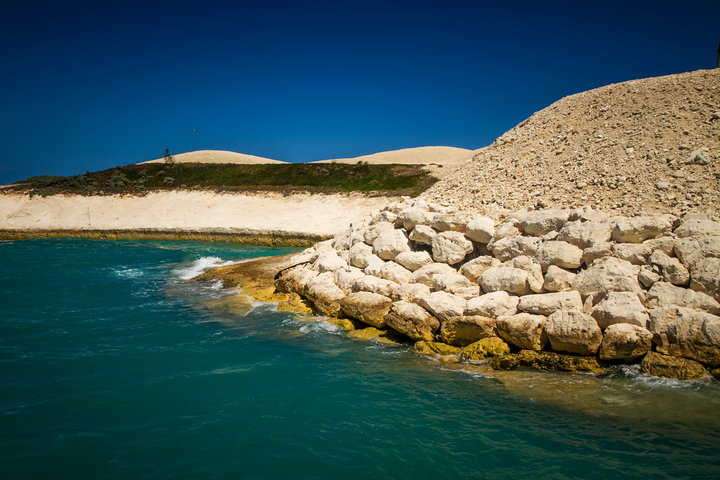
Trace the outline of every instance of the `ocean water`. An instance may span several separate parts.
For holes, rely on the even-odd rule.
[[[192,242],[55,240],[0,241],[0,479],[72,478],[187,479],[485,478],[624,479],[720,478],[720,391],[713,382],[677,382],[646,378],[630,367],[604,377],[515,371],[493,379],[471,365],[450,366],[410,354],[407,347],[352,340],[318,317],[297,317],[261,303],[246,317],[236,317],[212,305],[233,292],[187,279],[209,265],[292,251],[287,249]]]

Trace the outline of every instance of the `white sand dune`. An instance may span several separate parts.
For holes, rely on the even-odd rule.
[[[356,163],[361,161],[371,164],[388,164],[392,163],[401,164],[429,164],[433,163],[445,165],[452,164],[460,164],[466,161],[472,157],[474,151],[461,148],[442,146],[428,146],[422,147],[408,148],[383,152],[351,158],[345,158],[322,160],[312,163]]]
[[[228,151],[216,150],[201,150],[173,155],[175,162],[180,163],[208,163],[219,164],[223,163],[240,164],[281,164],[286,162],[250,155]],[[166,158],[160,158],[140,163],[140,164],[157,163],[164,163]]]

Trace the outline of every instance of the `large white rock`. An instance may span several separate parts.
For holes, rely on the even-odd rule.
[[[393,260],[399,254],[403,252],[411,251],[409,241],[404,232],[400,230],[394,229],[382,231],[377,237],[373,243],[373,252],[382,259],[387,260]]]
[[[711,296],[716,300],[720,300],[720,258],[706,258],[695,263],[691,270],[691,277],[690,288],[696,291],[704,293]]]
[[[650,319],[648,323],[648,328],[653,334],[653,340],[658,352],[668,355],[684,357],[715,367],[720,366],[720,317],[711,314],[677,306],[667,306],[650,310]]]
[[[707,217],[702,217],[690,218],[686,216],[683,221],[674,231],[675,235],[682,238],[691,237],[698,237],[710,235],[716,236],[720,236],[720,223],[714,221]]]
[[[394,288],[391,298],[395,301],[406,301],[416,303],[422,298],[430,295],[431,291],[430,287],[417,283],[411,283],[407,284],[401,284]]]
[[[420,306],[406,301],[399,301],[393,303],[389,312],[385,317],[386,323],[391,328],[415,341],[434,341],[434,333],[440,326],[440,322],[428,312]]]
[[[576,274],[550,264],[544,277],[543,289],[548,291],[555,292],[564,291],[568,291],[572,289],[572,283],[576,275]]]
[[[647,215],[623,219],[617,221],[612,233],[612,240],[616,242],[631,243],[639,243],[648,239],[658,237],[668,232],[672,231],[673,222],[675,217],[668,215]]]
[[[409,235],[409,239],[415,243],[427,245],[431,245],[433,240],[437,233],[432,227],[425,225],[416,225],[412,230]]]
[[[345,297],[345,292],[334,283],[334,276],[332,272],[320,273],[317,277],[312,279],[305,285],[304,292],[304,296],[311,300],[315,307],[321,312],[326,315],[335,317],[339,316],[341,310],[339,303],[341,299]]]
[[[342,268],[347,266],[347,262],[340,257],[335,250],[329,250],[321,253],[313,263],[311,267],[321,273],[338,270],[338,268]]]
[[[504,262],[518,256],[533,256],[541,243],[540,238],[517,236],[507,236],[496,241],[494,240],[488,245],[488,249],[492,252],[495,257]]]
[[[392,297],[394,290],[398,287],[397,283],[384,279],[369,275],[365,275],[356,279],[352,284],[352,292],[366,291],[375,293],[389,297]]]
[[[443,291],[437,291],[419,300],[419,304],[437,318],[442,321],[449,318],[463,315],[465,307],[466,300],[462,298]]]
[[[493,266],[498,266],[502,263],[497,259],[488,255],[478,257],[465,263],[460,268],[458,272],[472,282],[477,283],[480,276],[484,271]]]
[[[349,263],[353,266],[359,268],[365,268],[369,265],[371,257],[375,256],[373,253],[372,247],[364,243],[358,243],[354,244],[349,250]]]
[[[509,316],[517,314],[517,306],[519,302],[519,297],[515,296],[510,296],[506,291],[496,291],[479,296],[468,300],[466,304],[464,314],[467,316],[479,316],[495,318],[502,316]]]
[[[608,292],[615,291],[626,291],[638,293],[642,290],[637,278],[639,269],[628,262],[611,257],[596,262],[589,268],[579,273],[573,281],[573,288],[579,291],[583,298],[592,295],[604,295]]]
[[[462,261],[467,255],[473,251],[473,245],[462,233],[454,231],[446,231],[438,234],[432,239],[432,257],[437,262],[443,262],[452,265],[456,264]]]
[[[471,240],[482,244],[486,244],[490,242],[495,232],[495,222],[490,218],[482,216],[476,216],[470,221],[468,223],[465,230],[465,236]]]
[[[362,270],[354,267],[346,267],[335,270],[334,275],[334,279],[336,284],[346,293],[350,293],[352,290],[352,286],[355,280],[364,276],[365,275]]]
[[[604,331],[603,338],[599,351],[599,357],[603,360],[620,360],[628,362],[632,361],[644,355],[650,350],[653,336],[651,332],[645,328],[625,323],[612,324]]]
[[[545,335],[544,328],[547,318],[541,315],[536,315],[525,313],[520,313],[512,316],[502,316],[497,319],[497,323],[498,335],[506,341],[519,348],[533,350],[542,350],[547,341],[547,336]]]
[[[602,330],[613,324],[625,323],[635,325],[641,327],[645,327],[649,318],[648,313],[636,294],[631,292],[609,292],[605,298],[595,305],[590,313]]]
[[[285,293],[289,293],[293,292],[304,296],[304,291],[305,287],[309,281],[319,275],[318,271],[313,270],[307,265],[297,265],[281,271],[275,282],[276,289],[280,292]]]
[[[403,210],[399,212],[397,221],[401,223],[408,232],[418,225],[431,225],[434,219],[437,214],[421,208],[412,207]]]
[[[557,310],[569,310],[571,309],[582,310],[583,304],[580,294],[576,291],[570,291],[568,292],[562,292],[528,295],[520,297],[517,308],[521,311],[534,314],[549,316]]]
[[[518,295],[525,295],[531,292],[528,282],[528,272],[524,270],[512,267],[504,266],[498,266],[489,268],[483,272],[478,281],[483,291],[487,293],[498,291],[503,291]]]
[[[587,267],[592,265],[595,261],[600,260],[607,257],[615,255],[614,250],[615,244],[608,242],[602,242],[588,247],[583,250],[583,261]]]
[[[535,258],[545,271],[552,265],[567,269],[579,268],[583,262],[583,250],[576,246],[563,241],[548,241],[540,244],[535,253]]]
[[[415,252],[403,252],[397,255],[394,261],[411,271],[416,271],[424,266],[434,263],[429,253],[425,251],[419,251]]]
[[[464,212],[460,212],[446,213],[442,214],[438,214],[433,218],[432,227],[440,232],[449,231],[465,232],[466,226],[473,218],[474,214],[468,212]]]
[[[385,263],[381,258],[374,254],[370,255],[372,256],[367,257],[367,266],[363,270],[367,275],[380,276],[380,273]]]
[[[433,276],[434,289],[444,291],[466,298],[478,297],[480,288],[476,283],[471,282],[464,276],[458,273],[446,273]]]
[[[645,303],[648,308],[654,308],[673,305],[703,311],[717,315],[720,315],[720,303],[708,295],[703,293],[676,286],[666,282],[655,282],[647,293]]]
[[[665,280],[666,281],[675,285],[687,285],[690,281],[690,273],[677,258],[672,258],[658,249],[649,256],[649,263],[659,268]]]
[[[519,219],[520,228],[528,235],[539,237],[553,231],[560,231],[568,219],[570,212],[567,210],[539,210],[535,211],[531,211],[521,215]]]
[[[566,223],[560,231],[558,236],[558,240],[567,242],[580,248],[584,249],[600,243],[605,243],[610,241],[612,233],[612,229],[611,224],[591,221],[587,222],[575,221]]]
[[[557,310],[547,318],[545,325],[545,331],[553,350],[584,355],[595,355],[602,341],[602,333],[600,328],[592,317],[578,310]]]
[[[387,261],[382,267],[380,271],[380,278],[392,281],[399,284],[408,283],[410,279],[412,272],[397,263],[391,261]]]
[[[381,221],[367,227],[363,232],[363,241],[369,245],[373,245],[376,239],[382,232],[395,229],[394,223],[389,222],[385,221]]]
[[[370,292],[363,292],[350,293],[340,300],[340,308],[346,315],[378,328],[383,328],[385,325],[385,317],[389,311],[392,301],[389,297]]]
[[[528,273],[528,278],[527,280],[530,290],[535,293],[541,293],[543,289],[544,279],[541,266],[533,261],[533,259],[524,255],[520,255],[504,263],[504,265],[524,270]]]
[[[428,286],[432,288],[435,286],[434,277],[441,274],[452,274],[458,272],[454,268],[444,263],[432,263],[434,264],[427,265],[417,270],[411,275],[410,282],[413,283],[420,283]]]
[[[676,241],[674,249],[675,256],[688,268],[692,267],[696,263],[701,260],[708,257],[716,258],[720,258],[720,236],[703,236],[695,238],[681,238]]]

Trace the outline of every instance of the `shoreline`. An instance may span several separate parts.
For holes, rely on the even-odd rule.
[[[175,240],[217,242],[228,242],[268,246],[307,247],[332,237],[329,235],[316,235],[300,232],[256,230],[237,230],[233,231],[221,230],[162,230],[158,229],[124,230],[82,230],[60,229],[24,230],[10,230],[0,229],[0,240],[20,240],[54,238],[80,238],[110,240],[126,239],[131,240]]]

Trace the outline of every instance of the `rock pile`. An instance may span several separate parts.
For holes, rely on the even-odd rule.
[[[430,188],[422,197],[428,200],[499,216],[506,212],[519,209],[570,208],[586,205],[609,212],[630,215],[642,210],[680,215],[690,212],[707,212],[717,215],[720,202],[720,68],[631,81],[607,86],[566,97],[537,113],[500,137],[491,145],[475,152],[474,159]]]
[[[671,215],[615,216],[591,209],[521,211],[508,215],[502,224],[484,216],[417,200],[404,199],[354,224],[333,238],[300,253],[293,260],[297,264],[278,273],[275,285],[280,292],[295,292],[310,301],[318,311],[335,318],[347,318],[368,328],[394,331],[415,343],[414,351],[470,361],[489,360],[495,369],[512,368],[518,365],[573,371],[597,371],[611,362],[641,362],[644,372],[678,378],[699,378],[709,370],[718,377],[720,370],[720,223],[705,215],[693,214],[680,218]]]

